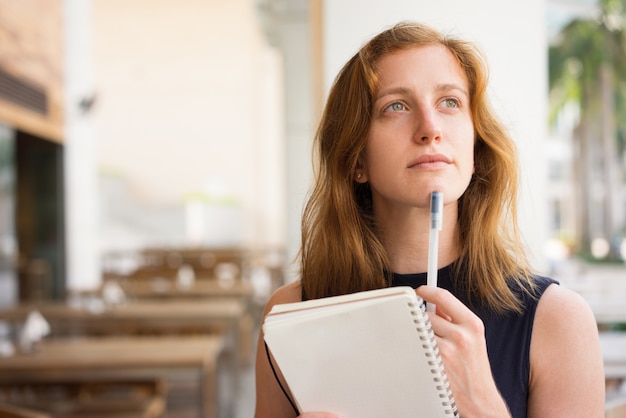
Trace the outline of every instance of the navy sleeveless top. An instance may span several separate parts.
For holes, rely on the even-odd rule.
[[[522,314],[511,312],[504,314],[497,314],[488,309],[470,305],[466,294],[452,277],[452,266],[442,268],[438,272],[438,287],[447,289],[473,311],[484,322],[487,349],[492,372],[496,384],[502,396],[506,402],[513,418],[525,418],[527,414],[527,406],[530,370],[530,345],[535,313],[539,299],[549,285],[557,282],[549,278],[534,275],[536,286],[535,298],[519,289],[512,289],[522,298],[524,309]],[[414,288],[426,284],[427,273],[411,274],[397,274],[393,273],[392,286],[410,286]]]

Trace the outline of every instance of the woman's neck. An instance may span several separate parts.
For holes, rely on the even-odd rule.
[[[426,272],[428,268],[428,258],[430,231],[430,216],[429,211],[422,211],[414,210],[408,213],[385,216],[382,222],[376,217],[381,234],[381,239],[388,253],[391,270],[396,273],[413,273]],[[444,207],[443,226],[438,237],[439,244],[438,249],[438,269],[450,264],[458,258],[459,254],[457,227],[457,212],[456,203]]]

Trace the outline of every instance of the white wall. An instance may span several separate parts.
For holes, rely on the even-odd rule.
[[[230,243],[252,246],[284,245],[286,239],[285,152],[282,57],[278,50],[269,47],[258,25],[254,2],[247,0],[211,1],[199,0],[65,0],[67,45],[66,52],[66,158],[68,265],[68,286],[74,289],[95,287],[100,281],[100,258],[102,251],[152,245],[198,243],[186,241],[185,212],[190,195],[199,196],[209,213],[225,213],[224,222],[204,222],[214,228],[206,233],[208,239],[216,230],[234,232]],[[81,112],[77,102],[88,97],[96,98],[89,112]]]
[[[229,220],[235,217],[236,241],[244,245],[285,244],[284,138],[283,125],[281,55],[267,45],[258,25],[253,2],[248,0],[211,1],[201,0],[93,0],[95,75],[97,98],[95,113],[98,136],[98,163],[103,173],[124,179],[128,185],[129,198],[138,200],[144,206],[180,207],[184,217],[184,206],[190,195],[200,196],[212,205],[231,207]]]
[[[314,72],[311,48],[311,27],[308,8],[305,3],[310,0],[297,0],[289,5],[295,9],[282,23],[281,48],[284,54],[285,77],[286,131],[286,151],[287,155],[286,164],[287,216],[285,221],[287,229],[287,259],[289,263],[286,280],[291,281],[298,278],[297,254],[301,241],[301,217],[305,200],[313,180],[312,165],[312,142],[316,127],[313,84],[313,76]]]
[[[546,128],[547,90],[547,48],[545,8],[545,0],[512,1],[490,0],[442,0],[435,2],[408,0],[386,0],[383,6],[380,2],[356,0],[328,0],[323,2],[324,24],[324,79],[327,90],[341,67],[358,49],[369,38],[389,26],[402,20],[414,20],[426,23],[446,32],[450,32],[476,42],[486,53],[491,68],[491,92],[495,109],[499,111],[505,122],[510,128],[519,148],[522,167],[522,194],[520,200],[520,222],[522,231],[533,254],[532,261],[536,268],[543,270],[546,264],[542,254],[546,237],[546,171],[545,156],[542,152],[547,136]]]

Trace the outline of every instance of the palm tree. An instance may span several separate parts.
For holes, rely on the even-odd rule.
[[[626,16],[626,0],[600,0],[598,18],[575,19],[562,29],[557,40],[550,47],[549,53],[550,119],[552,123],[566,104],[575,103],[579,110],[579,121],[573,133],[573,170],[576,187],[577,251],[587,255],[590,251],[590,244],[594,234],[599,233],[610,242],[625,221],[616,219],[616,204],[620,204],[621,188],[624,183],[624,141],[626,137],[626,34],[624,27]]]

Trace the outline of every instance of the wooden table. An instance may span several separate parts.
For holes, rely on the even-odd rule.
[[[12,405],[7,404],[0,402],[0,417],[5,418],[52,418],[49,414],[41,412]]]
[[[169,299],[161,301],[151,300],[130,302],[103,308],[95,309],[83,305],[74,306],[64,303],[55,303],[21,304],[0,310],[0,319],[11,321],[15,327],[20,327],[29,313],[36,308],[51,325],[53,335],[114,335],[161,334],[159,335],[211,332],[218,328],[226,331],[225,335],[230,339],[226,341],[226,350],[234,352],[230,359],[232,373],[236,376],[239,371],[243,353],[250,352],[242,344],[240,333],[240,321],[243,317],[246,307],[236,299],[188,300]]]
[[[238,280],[228,283],[223,283],[217,280],[196,280],[191,286],[187,287],[178,286],[176,282],[172,280],[129,280],[117,282],[129,298],[143,299],[198,298],[236,298],[241,300],[245,303],[249,303],[253,296],[254,290],[251,283]]]
[[[4,384],[9,383],[61,383],[65,381],[72,381],[106,379],[133,379],[151,377],[164,377],[171,381],[180,380],[181,374],[196,382],[199,393],[197,407],[198,417],[214,418],[218,416],[218,397],[217,372],[218,360],[223,348],[223,336],[139,337],[112,337],[92,338],[82,337],[44,340],[37,352],[30,354],[19,353],[10,357],[0,357],[0,382]]]
[[[50,322],[54,332],[56,327],[65,331],[74,331],[78,334],[101,332],[108,334],[117,334],[134,332],[141,333],[161,333],[174,332],[188,328],[195,328],[223,326],[236,330],[245,308],[240,301],[229,299],[223,300],[200,301],[178,300],[152,301],[134,301],[111,306],[82,304],[78,305],[51,302],[35,303],[25,303],[0,309],[0,319],[7,320],[17,326],[21,325],[31,311],[37,310]]]

